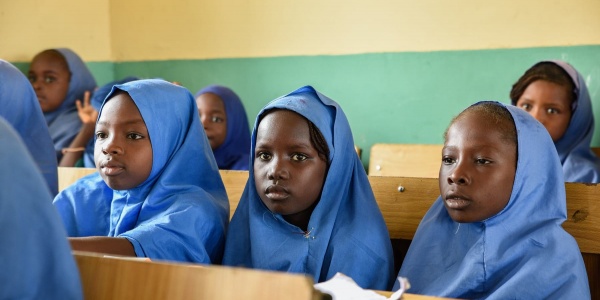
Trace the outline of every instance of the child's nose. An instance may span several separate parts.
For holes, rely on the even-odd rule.
[[[273,158],[271,162],[269,171],[267,175],[269,180],[284,180],[289,178],[289,173],[287,169],[283,160],[275,158]]]
[[[470,183],[470,180],[467,174],[464,166],[460,164],[457,164],[455,168],[451,171],[447,178],[447,180],[448,184],[452,184],[463,185]]]
[[[546,119],[546,117],[544,113],[545,111],[542,109],[537,108],[533,108],[530,112],[531,115],[537,120],[541,123],[544,123]]]
[[[117,143],[114,138],[111,139],[106,141],[103,146],[102,149],[103,154],[109,154],[113,155],[118,154],[122,154],[124,151],[122,147]]]

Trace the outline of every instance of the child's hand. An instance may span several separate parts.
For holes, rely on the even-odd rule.
[[[86,124],[95,123],[97,119],[98,115],[98,111],[96,111],[94,107],[90,104],[90,93],[91,92],[87,91],[84,94],[84,100],[83,105],[80,100],[76,100],[76,104],[78,112],[78,114],[83,124]]]

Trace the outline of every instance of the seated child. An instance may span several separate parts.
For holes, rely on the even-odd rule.
[[[229,217],[229,202],[215,161],[197,115],[193,96],[186,89],[161,80],[140,80],[114,86],[100,110],[96,128],[95,159],[98,172],[84,177],[60,193],[54,201],[65,225],[73,249],[176,261],[203,263],[217,263],[221,261]]]
[[[44,114],[54,145],[58,162],[62,160],[62,149],[67,148],[78,133],[82,124],[79,118],[75,101],[83,98],[85,91],[92,91],[96,87],[96,83],[92,75],[80,57],[68,48],[45,50],[36,55],[30,65],[28,76],[37,96],[40,105]]]
[[[566,198],[564,181],[559,159],[549,134],[542,125],[524,111],[512,106],[505,106],[497,102],[479,102],[465,110],[453,119],[446,133],[439,176],[440,196],[426,214],[419,225],[399,273],[410,281],[410,293],[470,299],[482,298],[493,299],[590,299],[590,294],[585,266],[576,241],[560,226],[566,219]]]
[[[391,286],[393,274],[393,259],[390,237],[362,164],[354,150],[354,144],[349,124],[344,113],[338,104],[307,85],[269,103],[257,116],[253,133],[251,150],[252,166],[246,187],[232,220],[228,233],[223,264],[227,265],[306,274],[313,277],[316,282],[327,281],[339,271],[351,277],[363,288],[385,290]]]
[[[90,168],[95,168],[94,155],[94,143],[95,139],[93,131],[97,117],[97,112],[99,111],[104,100],[111,90],[114,85],[122,84],[140,79],[136,77],[130,76],[122,79],[110,82],[95,90],[91,99],[91,100],[86,103],[80,104],[77,105],[80,118],[83,124],[80,132],[77,136],[81,135],[87,137],[87,144],[71,144],[71,147],[86,147],[82,157],[80,154],[77,159],[82,159],[83,167]],[[92,127],[92,134],[85,134],[87,125]],[[82,142],[86,142],[85,138]],[[81,154],[81,151],[76,153]]]
[[[215,158],[220,169],[229,170],[248,170],[249,166],[250,133],[247,116],[243,105],[239,97],[230,89],[226,87],[215,85],[210,85],[197,92],[195,96],[201,121],[203,125],[212,148]]]
[[[600,183],[600,160],[590,148],[591,142],[594,132],[594,118],[590,96],[584,78],[570,65],[562,61],[544,61],[538,63],[529,69],[513,86],[510,95],[513,104],[525,110],[544,125],[552,137],[563,167],[566,182],[577,182]]]
[[[6,119],[14,129],[18,132],[20,136],[45,179],[50,191],[52,198],[58,193],[57,161],[52,140],[49,133],[48,128],[38,103],[37,97],[27,79],[17,68],[4,60],[0,60],[0,107],[0,116]]]
[[[43,178],[19,136],[4,119],[0,116],[0,163],[2,167],[0,173],[0,200],[0,289],[0,299],[83,299],[79,273],[66,238],[66,234],[59,217],[51,202],[51,198]],[[2,61],[2,65],[8,64]]]

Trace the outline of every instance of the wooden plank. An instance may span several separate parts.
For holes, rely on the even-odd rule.
[[[600,147],[593,147],[591,148],[592,150],[596,155],[596,156],[600,157]]]
[[[369,170],[368,174],[372,176],[404,176],[428,178],[436,178],[438,177],[441,160],[441,153],[443,145],[402,144],[374,144],[371,149],[370,155]]]
[[[91,300],[100,299],[238,299],[296,299],[300,300],[321,299],[322,294],[314,290],[312,279],[304,275],[217,266],[210,266],[161,262],[153,262],[127,258],[107,257],[96,254],[81,252],[74,252],[75,257],[80,273],[85,299]]]

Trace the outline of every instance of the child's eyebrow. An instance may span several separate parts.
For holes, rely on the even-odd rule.
[[[138,119],[128,120],[113,122],[109,121],[111,120],[102,121],[98,122],[98,125],[107,125],[114,124],[127,125],[131,125],[135,124],[140,123],[144,124],[144,120],[140,118]]]

